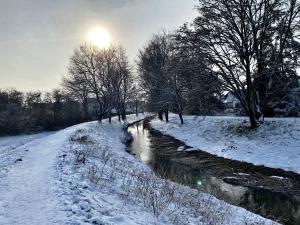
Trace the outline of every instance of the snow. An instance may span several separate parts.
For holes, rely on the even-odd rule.
[[[211,196],[174,183],[157,178],[150,169],[125,151],[125,146],[122,142],[125,137],[123,130],[124,124],[120,124],[114,117],[112,125],[105,121],[101,123],[95,122],[80,124],[48,135],[44,134],[40,136],[19,138],[20,143],[24,140],[23,144],[17,144],[15,149],[5,157],[15,159],[14,152],[25,152],[22,156],[22,160],[10,165],[5,175],[0,181],[0,225],[7,225],[14,224],[18,225],[77,224],[102,224],[107,225],[116,224],[129,225],[188,224],[203,225],[213,221],[217,224],[242,225],[246,221],[250,224],[274,224],[272,222],[238,207],[232,206]],[[10,141],[2,141],[2,146],[13,146],[13,141],[19,137],[12,137]],[[141,119],[144,116],[137,117],[133,115],[128,117],[128,123]]]
[[[241,176],[249,176],[249,174],[245,173],[233,173]]]
[[[220,117],[184,116],[184,125],[181,125],[176,115],[172,114],[170,117],[170,122],[167,124],[157,119],[151,122],[151,125],[162,132],[183,141],[188,145],[193,147],[193,150],[198,149],[223,157],[265,166],[275,168],[280,168],[289,171],[300,173],[300,118],[267,118],[261,126],[255,130],[249,129],[248,119],[244,117]]]
[[[61,131],[43,138],[39,138],[17,148],[18,151],[29,149],[28,153],[23,157],[22,161],[15,164],[0,181],[0,220],[2,225],[17,224],[62,224],[63,216],[63,212],[58,208],[59,200],[55,192],[55,179],[57,172],[54,168],[54,164],[58,151],[69,135],[76,129],[74,128]]]
[[[43,132],[41,133],[29,135],[24,135],[12,136],[0,137],[0,166],[1,164],[0,171],[0,178],[4,176],[9,169],[10,165],[14,165],[15,161],[22,159],[25,154],[28,150],[26,147],[26,144],[34,141],[54,133],[52,132]],[[20,147],[23,146],[22,148]]]
[[[271,176],[271,178],[279,179],[280,180],[285,180],[289,178],[278,176]]]

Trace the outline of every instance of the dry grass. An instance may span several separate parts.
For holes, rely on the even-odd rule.
[[[157,177],[152,173],[148,171],[134,171],[129,168],[130,162],[126,159],[114,156],[109,150],[108,146],[98,146],[95,141],[88,136],[85,131],[78,131],[70,140],[70,144],[74,157],[74,164],[81,165],[86,167],[84,176],[88,178],[90,182],[103,188],[118,187],[114,189],[121,199],[126,203],[131,203],[142,206],[147,210],[151,211],[156,218],[164,217],[176,225],[187,225],[192,223],[188,219],[193,219],[192,224],[201,225],[229,225],[229,219],[236,213],[224,202],[219,202],[217,205],[214,197],[207,195],[195,190],[188,191],[185,187],[166,180],[161,179]],[[263,225],[259,223],[251,223],[249,219],[245,218],[242,225]],[[182,209],[182,213],[178,215],[178,209]],[[182,216],[185,214],[189,216]]]

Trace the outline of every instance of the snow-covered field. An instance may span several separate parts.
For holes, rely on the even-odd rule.
[[[177,116],[173,114],[170,117],[170,122],[167,124],[157,119],[151,122],[153,128],[157,129],[178,139],[193,147],[193,150],[198,149],[223,157],[251,163],[258,165],[263,165],[268,167],[279,168],[289,171],[300,173],[300,118],[270,118],[266,119],[265,123],[255,130],[250,130],[247,118],[241,117],[208,117],[184,116],[184,125],[181,125]]]
[[[208,224],[240,225],[245,224],[274,224],[272,222],[238,207],[232,206],[211,196],[174,183],[157,178],[148,167],[139,162],[125,151],[123,126],[114,119],[112,125],[105,121],[101,124],[94,122],[77,125],[46,136],[37,138],[22,145],[16,146],[10,157],[14,159],[14,151],[25,152],[21,161],[16,161],[9,168],[6,174],[0,180],[0,225],[23,224],[21,225],[86,224],[102,224],[106,225],[117,224],[127,225],[136,224],[193,224],[197,225]],[[128,123],[141,119],[131,115],[128,119]],[[8,140],[6,145],[10,145]]]

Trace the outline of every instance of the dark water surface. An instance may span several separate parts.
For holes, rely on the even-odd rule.
[[[247,209],[253,212],[288,225],[300,225],[300,199],[297,185],[300,184],[298,178],[283,178],[272,177],[272,168],[269,172],[265,167],[264,169],[246,164],[233,162],[215,157],[206,153],[192,152],[178,152],[177,148],[187,148],[184,143],[173,138],[154,131],[141,122],[129,127],[128,130],[133,136],[133,140],[128,147],[128,151],[150,167],[158,176],[195,188],[200,189],[219,198],[227,202]],[[289,192],[284,191],[286,187]],[[256,172],[249,172],[254,170]]]

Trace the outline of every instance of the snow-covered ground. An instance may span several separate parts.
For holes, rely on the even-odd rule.
[[[43,132],[41,133],[29,135],[24,135],[12,136],[0,137],[0,179],[6,174],[9,169],[9,167],[13,165],[16,161],[21,160],[28,150],[26,147],[28,142],[29,143],[33,143],[39,139],[54,133],[55,132]]]
[[[251,163],[258,165],[263,165],[268,167],[279,168],[289,171],[300,173],[300,118],[270,118],[266,119],[265,123],[255,130],[249,130],[248,118],[240,117],[208,117],[184,116],[184,125],[181,125],[177,116],[173,114],[170,117],[170,122],[167,124],[157,119],[151,122],[153,128],[157,129],[178,139],[195,148],[223,157]]]
[[[114,119],[112,125],[105,121],[101,124],[94,122],[77,125],[43,137],[37,138],[15,148],[10,157],[15,158],[14,151],[25,152],[21,161],[17,161],[9,167],[8,171],[0,180],[0,225],[19,225],[87,224],[102,224],[106,225],[117,224],[125,225],[138,224],[148,225],[153,224],[193,224],[197,225],[210,224],[243,225],[247,220],[247,224],[273,224],[272,222],[238,207],[232,206],[211,196],[174,183],[157,178],[148,167],[139,162],[125,151],[123,126]],[[128,123],[140,119],[133,116],[128,117]],[[6,145],[10,145],[8,141]]]

